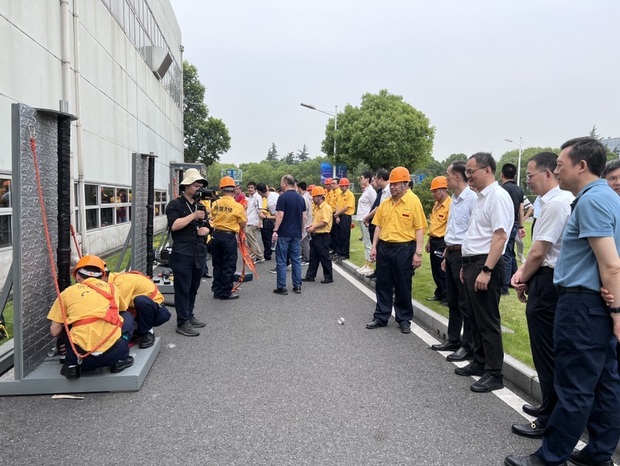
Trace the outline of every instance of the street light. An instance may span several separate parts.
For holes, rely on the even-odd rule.
[[[336,158],[337,150],[336,152],[337,147],[336,143],[337,123],[337,106],[335,106],[335,111],[334,113],[318,109],[314,106],[309,104],[301,103],[300,105],[306,108],[320,112],[334,117],[334,154],[333,173],[333,177],[337,176],[336,175]]]
[[[520,178],[521,162],[523,151],[523,144],[522,137],[520,137],[518,143],[514,141],[511,139],[505,139],[505,141],[516,145],[519,147],[518,157],[517,176],[517,185],[520,186]]]

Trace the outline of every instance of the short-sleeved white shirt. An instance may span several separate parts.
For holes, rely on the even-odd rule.
[[[539,214],[534,227],[532,238],[532,242],[539,241],[544,241],[553,244],[548,250],[542,262],[541,266],[555,268],[556,263],[561,249],[563,231],[571,213],[571,209],[570,205],[575,198],[570,192],[561,190],[559,187],[555,187],[541,197],[539,203],[540,207]]]

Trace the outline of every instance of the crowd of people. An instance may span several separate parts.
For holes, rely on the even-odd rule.
[[[527,161],[526,182],[537,201],[525,209],[527,199],[515,180],[518,171],[512,163],[501,166],[500,183],[496,180],[497,164],[490,153],[480,152],[449,165],[445,175],[432,179],[430,189],[435,202],[428,214],[411,188],[411,175],[405,167],[362,173],[359,180],[362,191],[357,203],[357,218],[364,250],[364,265],[356,272],[376,279],[376,306],[368,330],[386,327],[394,308],[395,320],[402,334],[411,333],[413,277],[425,252],[429,254],[435,290],[429,299],[449,307],[447,341],[431,346],[434,351],[449,351],[448,361],[470,361],[454,370],[457,376],[479,376],[470,389],[482,394],[503,388],[503,346],[499,301],[511,289],[524,304],[534,364],[539,376],[542,399],[540,406],[524,405],[522,409],[536,418],[530,424],[513,424],[514,434],[542,440],[542,446],[530,456],[506,456],[506,466],[561,465],[570,458],[577,465],[609,465],[620,436],[620,378],[618,374],[620,327],[620,310],[616,299],[620,294],[620,161],[606,162],[606,149],[597,139],[585,137],[563,143],[560,154],[541,152]],[[169,263],[173,272],[178,334],[197,337],[204,324],[194,316],[195,300],[210,250],[213,269],[212,297],[225,301],[239,298],[233,287],[239,243],[254,263],[275,260],[276,295],[288,295],[287,270],[291,270],[292,292],[301,294],[303,282],[315,282],[321,265],[324,284],[334,283],[333,263],[348,259],[355,201],[348,178],[326,178],[323,186],[309,185],[286,174],[274,190],[263,183],[247,182],[247,197],[233,178],[223,177],[219,182],[220,196],[203,203],[195,194],[208,183],[197,170],[189,169],[181,183],[181,196],[169,203],[166,211],[173,242]],[[129,285],[146,277],[127,274],[108,274],[101,259],[86,255],[73,271],[77,284],[65,290],[50,312],[52,336],[60,335],[67,322],[73,338],[62,373],[70,378],[79,377],[79,371],[109,365],[114,373],[132,365],[126,343],[136,337],[145,348],[154,342],[152,328],[167,320],[162,300],[146,283]],[[533,213],[532,244],[519,268],[514,247],[526,234],[524,222]],[[589,443],[582,451],[573,450],[585,428],[589,433]],[[133,314],[111,312],[134,308]],[[80,368],[75,361],[86,354]],[[85,332],[87,325],[98,330]]]

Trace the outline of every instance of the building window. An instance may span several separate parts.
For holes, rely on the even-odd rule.
[[[154,214],[155,217],[165,215],[165,213],[167,202],[167,191],[155,191]]]
[[[0,248],[11,246],[12,242],[11,233],[12,213],[11,190],[11,179],[9,175],[4,175],[0,174]]]
[[[89,230],[126,223],[131,220],[131,188],[110,186],[91,184],[85,184],[86,212],[86,218],[87,230]],[[76,201],[80,200],[76,194]]]

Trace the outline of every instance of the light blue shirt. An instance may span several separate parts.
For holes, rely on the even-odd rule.
[[[476,198],[476,194],[467,185],[457,198],[455,194],[452,195],[452,202],[450,208],[447,225],[446,232],[444,239],[445,243],[450,246],[461,245],[466,232],[469,227],[471,214]]]
[[[610,188],[605,180],[596,180],[585,186],[578,194],[575,200],[573,211],[568,221],[564,231],[560,253],[555,269],[554,282],[557,286],[574,287],[580,286],[598,292],[601,286],[600,276],[596,257],[587,238],[613,237],[617,248],[620,255],[620,197]]]

